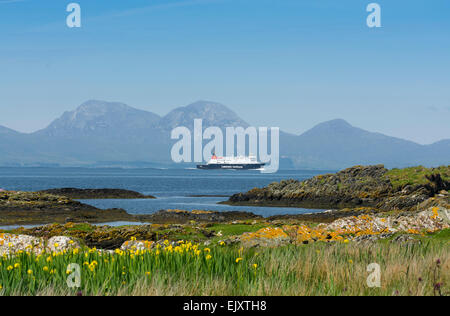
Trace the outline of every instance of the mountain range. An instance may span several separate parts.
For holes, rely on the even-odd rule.
[[[194,119],[199,118],[203,119],[203,127],[217,126],[223,129],[229,126],[239,126],[246,127],[250,125],[224,105],[215,102],[199,101],[184,107],[177,108],[162,117],[152,112],[136,109],[122,103],[91,100],[84,103],[74,110],[63,114],[44,129],[29,134],[21,133],[0,125],[0,166],[93,166],[180,167],[171,163],[170,150],[175,141],[170,139],[170,132],[174,127],[181,126],[192,128]],[[330,169],[340,169],[358,164],[383,164],[388,167],[402,167],[416,165],[434,166],[450,164],[450,138],[428,145],[423,145],[410,141],[364,130],[353,126],[341,118],[319,124],[299,136],[280,131],[280,144],[281,168]]]

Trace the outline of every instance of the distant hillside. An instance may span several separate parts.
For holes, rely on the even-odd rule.
[[[359,128],[354,127],[342,119],[338,119],[319,124],[301,135],[297,139],[296,145],[288,150],[288,156],[296,157],[296,165],[301,165],[313,167],[319,167],[324,166],[338,169],[353,165],[362,164],[367,165],[383,163],[388,166],[399,166],[414,165],[422,163],[427,164],[433,156],[419,158],[427,147],[410,141],[388,136],[378,133],[369,132]],[[439,161],[444,162],[443,156]]]
[[[0,126],[0,165],[16,165],[55,164],[76,166],[83,165],[122,165],[129,166],[158,165],[171,166],[170,150],[174,141],[170,139],[170,132],[174,127],[181,126],[192,128],[194,118],[202,118],[204,127],[217,126],[223,129],[228,126],[240,126],[245,127],[250,126],[235,113],[222,104],[208,101],[199,101],[184,107],[178,107],[163,117],[148,111],[139,110],[122,103],[91,100],[84,103],[73,111],[66,112],[44,129],[30,134],[25,134]],[[353,126],[341,119],[337,119],[319,124],[301,135],[296,135],[280,132],[281,168],[340,169],[359,164],[384,164],[387,168],[417,165],[433,166],[450,164],[450,139],[445,140],[429,145],[422,145],[401,139],[367,131]]]

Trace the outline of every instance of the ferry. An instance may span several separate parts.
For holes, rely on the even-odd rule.
[[[197,169],[239,169],[243,170],[256,169],[262,169],[265,163],[258,162],[257,157],[253,156],[223,157],[217,157],[214,153],[210,160],[207,164],[201,165],[197,165]]]

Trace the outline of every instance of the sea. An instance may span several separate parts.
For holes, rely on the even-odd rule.
[[[323,170],[280,170],[276,173],[269,174],[254,170],[209,170],[187,169],[147,169],[97,168],[48,168],[40,167],[18,168],[0,167],[0,189],[22,191],[35,191],[56,188],[116,188],[136,191],[148,195],[153,195],[157,199],[116,199],[94,200],[81,200],[79,201],[102,209],[115,208],[121,208],[132,214],[150,214],[165,209],[228,211],[244,211],[251,212],[265,217],[282,214],[299,214],[325,211],[320,209],[312,209],[277,207],[234,206],[219,204],[233,194],[247,191],[256,187],[263,187],[271,183],[287,179],[305,180],[319,174],[334,172]]]

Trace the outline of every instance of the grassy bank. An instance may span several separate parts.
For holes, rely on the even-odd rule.
[[[450,254],[448,244],[448,229],[424,239],[421,244],[399,244],[385,241],[369,245],[353,243],[329,243],[319,242],[308,245],[296,246],[290,245],[277,248],[257,248],[245,250],[241,248],[217,244],[207,247],[182,243],[177,246],[140,251],[117,252],[113,254],[100,253],[96,249],[38,256],[22,254],[14,258],[0,258],[0,295],[76,295],[80,293],[84,295],[436,295],[449,293]],[[66,284],[67,265],[75,262],[81,266],[81,289],[69,289]],[[366,267],[372,263],[379,263],[381,270],[381,288],[367,287],[366,280],[370,273]]]
[[[417,166],[401,169],[397,169],[397,168],[389,170],[386,174],[387,179],[388,178],[395,189],[399,189],[404,187],[408,185],[425,185],[430,183],[428,177],[434,174],[439,174],[444,181],[450,181],[450,166],[442,166],[435,168],[426,168],[422,166]]]

